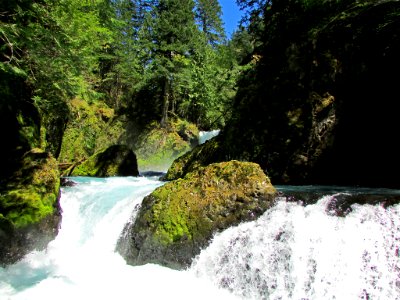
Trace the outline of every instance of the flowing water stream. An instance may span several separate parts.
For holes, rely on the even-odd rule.
[[[19,262],[6,268],[0,268],[0,299],[24,299],[28,300],[59,299],[267,299],[400,299],[400,205],[384,207],[380,205],[353,205],[344,218],[330,211],[331,204],[338,195],[346,195],[352,191],[327,191],[311,204],[307,205],[281,197],[276,198],[276,205],[257,220],[232,227],[216,235],[209,247],[203,250],[188,270],[178,271],[151,264],[135,267],[127,265],[122,257],[114,251],[117,240],[126,222],[132,222],[143,197],[162,184],[155,177],[121,178],[73,178],[79,185],[62,189],[61,205],[63,212],[62,225],[58,235],[45,251],[34,251]],[[277,187],[283,191],[294,187]]]
[[[220,130],[213,130],[211,131],[201,131],[199,132],[199,136],[198,140],[199,144],[203,144],[207,141],[220,134]]]

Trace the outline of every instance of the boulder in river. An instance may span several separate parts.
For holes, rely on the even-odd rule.
[[[72,167],[68,170],[66,175],[71,176],[92,176],[99,177],[122,176],[139,176],[137,161],[135,153],[128,147],[124,145],[113,145],[102,151],[95,154],[81,164]]]
[[[245,221],[254,220],[272,205],[276,192],[269,179],[257,164],[247,162],[232,161],[228,162],[216,163],[187,174],[184,178],[169,182],[157,189],[144,199],[135,221],[127,225],[117,245],[117,250],[122,254],[129,264],[138,265],[149,263],[154,263],[178,269],[187,267],[195,256],[208,244],[215,233]]]

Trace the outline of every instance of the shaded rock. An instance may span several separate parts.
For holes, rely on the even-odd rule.
[[[184,177],[188,173],[192,172],[197,169],[208,165],[211,163],[220,162],[225,160],[225,156],[222,150],[221,143],[218,137],[217,137],[197,146],[191,151],[186,153],[175,160],[173,162],[163,179],[164,180],[173,180]]]
[[[285,199],[286,201],[293,202],[306,206],[318,202],[323,197],[329,197],[326,203],[326,211],[327,215],[343,217],[353,211],[352,206],[356,204],[363,205],[379,205],[385,208],[400,203],[400,192],[396,190],[380,188],[341,187],[325,186],[313,186],[303,187],[299,190],[297,186],[291,186],[292,189],[285,187],[285,192],[279,191],[279,197]]]
[[[58,205],[54,212],[54,213],[48,215],[36,223],[29,224],[22,227],[15,227],[7,220],[0,215],[0,266],[5,266],[16,262],[24,257],[25,255],[34,250],[44,250],[51,241],[57,236],[61,221],[61,211]]]
[[[65,174],[69,176],[91,176],[98,177],[121,176],[139,176],[136,155],[132,150],[126,146],[122,145],[114,145],[109,147],[105,150],[97,153],[82,163],[76,166],[72,166]]]
[[[69,187],[77,185],[78,184],[74,181],[68,178],[63,177],[60,179],[60,183],[62,187]]]
[[[103,150],[109,146],[117,144],[125,144],[119,140],[124,131],[123,125],[126,121],[125,117],[116,115],[113,109],[101,102],[89,103],[81,98],[75,98],[68,102],[71,116],[66,127],[63,137],[61,151],[58,160],[60,163],[71,164],[85,160],[96,153]]]
[[[174,160],[192,149],[197,144],[199,132],[195,125],[180,119],[173,119],[168,124],[168,126],[163,127],[157,122],[153,122],[138,132],[141,132],[134,140],[129,143],[133,148],[137,155],[139,167],[141,171],[160,171],[165,172]]]
[[[255,219],[271,206],[276,192],[269,179],[257,164],[244,162],[231,161],[229,162],[215,163],[188,174],[182,179],[166,183],[144,199],[137,217],[133,224],[127,225],[117,245],[117,249],[130,265],[138,265],[149,263],[155,263],[178,269],[188,266],[201,249],[207,245],[214,234],[241,222]]]
[[[3,178],[8,179],[16,169],[20,168],[20,160],[23,154],[32,148],[40,146],[40,115],[31,98],[32,96],[26,82],[26,75],[14,71],[11,67],[6,64],[0,64],[0,128],[2,128],[0,154],[0,182]]]
[[[21,168],[10,177],[7,182],[3,181],[1,186],[0,195],[0,265],[4,266],[15,262],[34,249],[40,250],[44,249],[51,240],[54,239],[58,232],[59,224],[61,220],[61,209],[59,205],[59,198],[60,184],[58,168],[56,161],[51,155],[38,149],[34,149],[24,155],[21,162]]]

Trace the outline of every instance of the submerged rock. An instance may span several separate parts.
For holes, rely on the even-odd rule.
[[[62,177],[61,176],[60,183],[62,187],[71,187],[76,185],[78,184],[74,181],[68,178]]]
[[[122,145],[114,145],[109,147],[105,150],[97,153],[82,163],[76,166],[73,166],[66,172],[68,176],[93,176],[98,177],[121,176],[138,176],[139,174],[136,156],[134,152],[126,146]]]
[[[61,210],[59,204],[59,192],[60,184],[58,168],[56,160],[49,154],[38,149],[33,149],[22,157],[21,168],[17,171],[6,181],[1,182],[0,199],[0,265],[4,266],[15,262],[34,249],[40,250],[44,249],[51,240],[57,235],[60,221],[61,221]]]
[[[129,264],[138,265],[149,263],[155,263],[178,269],[188,266],[191,261],[210,240],[215,233],[242,222],[255,219],[271,206],[276,192],[269,179],[257,164],[245,162],[232,161],[228,162],[216,163],[188,174],[184,178],[169,182],[155,191],[144,199],[135,222],[127,225],[117,245],[117,249],[125,258]]]

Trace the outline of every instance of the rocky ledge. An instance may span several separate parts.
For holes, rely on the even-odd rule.
[[[113,145],[102,151],[95,154],[80,164],[74,165],[66,171],[63,175],[70,176],[92,176],[99,177],[122,176],[137,176],[139,175],[136,155],[130,148],[124,145]]]

